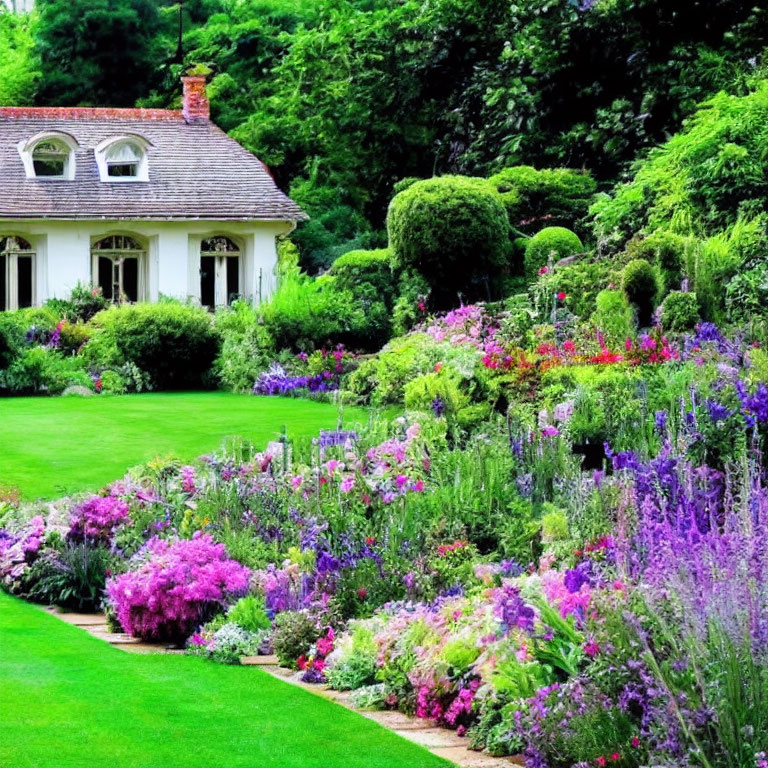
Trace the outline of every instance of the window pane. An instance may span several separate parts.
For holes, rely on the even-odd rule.
[[[239,257],[226,257],[227,293],[227,304],[231,304],[232,301],[239,296],[240,291],[239,284]]]
[[[17,256],[18,285],[18,307],[23,308],[32,306],[33,300],[33,293],[32,288],[33,284],[32,265],[32,258],[29,256]]]
[[[111,301],[113,298],[112,286],[113,266],[112,260],[101,256],[98,260],[98,275],[97,277],[98,285],[102,290],[103,297]]]
[[[63,160],[43,159],[34,159],[33,163],[35,175],[39,177],[43,177],[64,176],[65,163]]]
[[[4,255],[0,255],[0,311],[6,310],[8,306],[7,299],[7,257]]]
[[[212,309],[215,307],[215,257],[202,256],[200,267],[200,284],[201,304]]]
[[[108,164],[108,175],[111,177],[136,177],[138,174],[138,165],[130,163],[126,164]]]
[[[125,258],[123,262],[123,289],[128,301],[133,302],[138,301],[138,260],[135,258]]]

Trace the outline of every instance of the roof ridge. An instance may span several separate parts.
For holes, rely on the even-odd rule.
[[[185,121],[181,110],[175,110],[140,108],[81,107],[0,107],[0,117],[72,119],[92,119],[113,120],[126,119],[154,121]]]

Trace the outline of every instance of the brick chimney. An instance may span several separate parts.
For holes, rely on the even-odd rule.
[[[210,105],[206,93],[206,77],[203,75],[189,75],[181,78],[183,85],[183,106],[182,110],[183,116],[187,122],[192,122],[208,120],[210,116]]]

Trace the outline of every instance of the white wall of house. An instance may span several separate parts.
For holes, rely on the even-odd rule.
[[[156,302],[160,294],[184,300],[200,300],[200,257],[202,240],[215,236],[227,236],[240,247],[240,293],[254,304],[267,298],[276,289],[277,237],[290,231],[292,222],[225,221],[152,221],[102,220],[96,221],[4,220],[0,221],[0,237],[15,235],[29,241],[35,254],[34,304],[39,305],[49,298],[68,298],[72,289],[78,282],[88,285],[97,282],[92,272],[92,244],[104,237],[117,234],[131,236],[146,252],[146,274],[145,299]]]

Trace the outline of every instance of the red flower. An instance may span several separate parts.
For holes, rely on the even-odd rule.
[[[367,596],[367,591],[365,588],[361,588],[357,590],[357,594],[360,600],[365,600]]]
[[[557,294],[558,301],[565,301],[566,297],[566,294],[562,291]]]
[[[371,547],[375,545],[375,538],[373,537],[367,537],[365,541],[366,545],[369,547]]]
[[[435,364],[434,368],[434,372],[438,373],[442,371],[443,367],[443,362],[439,362]]]
[[[601,756],[596,759],[596,764],[602,768],[604,768],[605,765],[606,767],[607,762],[606,758],[602,756]]]
[[[307,661],[306,657],[303,653],[297,660],[296,665],[297,663],[297,667],[300,671],[305,669],[307,665]]]
[[[417,306],[421,312],[425,312],[426,310],[426,306],[424,302],[423,301],[419,301]]]
[[[620,754],[618,753],[613,753],[611,756],[611,760],[615,762],[619,760],[620,758]]]
[[[633,737],[631,741],[631,745],[634,747],[638,747],[640,742],[639,738],[637,737]]]
[[[548,271],[548,269],[545,265],[538,270],[538,274],[541,275],[543,275],[547,273]]]

